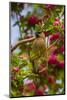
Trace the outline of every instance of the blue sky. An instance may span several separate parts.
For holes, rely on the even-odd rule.
[[[14,19],[11,18],[11,42],[12,46],[14,42],[15,43],[18,39],[19,35],[19,30],[18,26],[13,27],[13,25],[16,21],[16,18]]]
[[[11,43],[12,45],[15,44],[15,43],[18,39],[20,35],[19,34],[19,27],[17,25],[14,27],[13,28],[13,23],[14,25],[17,20],[15,16],[13,20],[13,18],[11,18]],[[32,8],[30,7],[25,6],[24,10],[21,12],[21,16],[22,15],[26,16],[29,11],[32,12]]]

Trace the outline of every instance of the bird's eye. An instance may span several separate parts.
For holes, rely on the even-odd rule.
[[[35,32],[35,36],[38,37],[39,37],[40,32]]]

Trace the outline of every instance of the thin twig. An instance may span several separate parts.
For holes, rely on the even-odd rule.
[[[47,50],[50,50],[51,47],[55,45],[58,41],[59,39],[56,40],[56,41],[52,43],[48,48],[47,46]]]
[[[49,68],[44,67],[46,68],[43,68],[43,69],[39,71],[39,73],[43,73],[42,72],[47,70]]]
[[[11,53],[12,52],[20,45],[24,43],[33,41],[35,38],[36,37],[31,37],[33,38],[25,39],[21,40],[16,43],[11,49]]]

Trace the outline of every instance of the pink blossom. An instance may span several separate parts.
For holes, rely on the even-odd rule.
[[[57,48],[53,51],[53,54],[56,54],[60,52],[60,50],[61,49]]]
[[[16,72],[20,71],[19,70],[19,67],[13,67],[13,71]]]
[[[55,83],[55,79],[54,76],[50,75],[48,77],[48,82],[51,83]]]
[[[58,60],[57,62],[57,58],[55,54],[54,56],[53,54],[49,56],[48,61],[50,64],[57,64]]]
[[[64,52],[64,45],[62,45],[60,49],[61,52]]]
[[[49,4],[47,4],[45,5],[47,9],[51,9],[54,8],[55,5]]]
[[[29,90],[32,91],[36,90],[36,85],[32,82],[33,83],[29,83],[28,86]]]
[[[59,25],[61,23],[58,21],[56,21],[52,24],[55,26]]]
[[[60,48],[56,48],[53,52],[53,54],[62,53],[64,52],[64,46],[63,44]]]
[[[64,30],[64,25],[61,26],[62,30]]]
[[[44,95],[44,90],[42,89],[37,89],[36,91],[36,95]]]
[[[50,36],[50,41],[52,41],[58,39],[60,37],[60,33],[56,33]]]
[[[55,18],[55,20],[53,24],[55,26],[59,25],[60,23],[60,19],[59,18]]]
[[[60,61],[59,63],[58,61],[58,67],[60,68],[64,68],[64,61]]]
[[[54,20],[59,22],[60,21],[59,18],[54,18],[56,19]]]
[[[38,23],[38,18],[35,16],[33,15],[29,17],[28,22],[30,25],[34,25]]]
[[[44,34],[46,37],[50,35],[50,32],[44,32]]]

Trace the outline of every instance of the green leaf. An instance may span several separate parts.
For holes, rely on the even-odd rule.
[[[50,31],[53,30],[53,26],[51,26],[47,28],[46,31]]]
[[[16,92],[17,91],[11,90],[11,96],[14,97],[17,95]]]
[[[39,31],[40,33],[41,29],[40,25],[35,24],[37,25],[35,25],[35,29],[38,33]]]
[[[64,58],[63,54],[59,54],[58,53],[57,58],[59,61],[64,60]]]
[[[14,55],[11,56],[11,66],[18,66],[19,64],[19,60],[18,56],[14,54]]]

